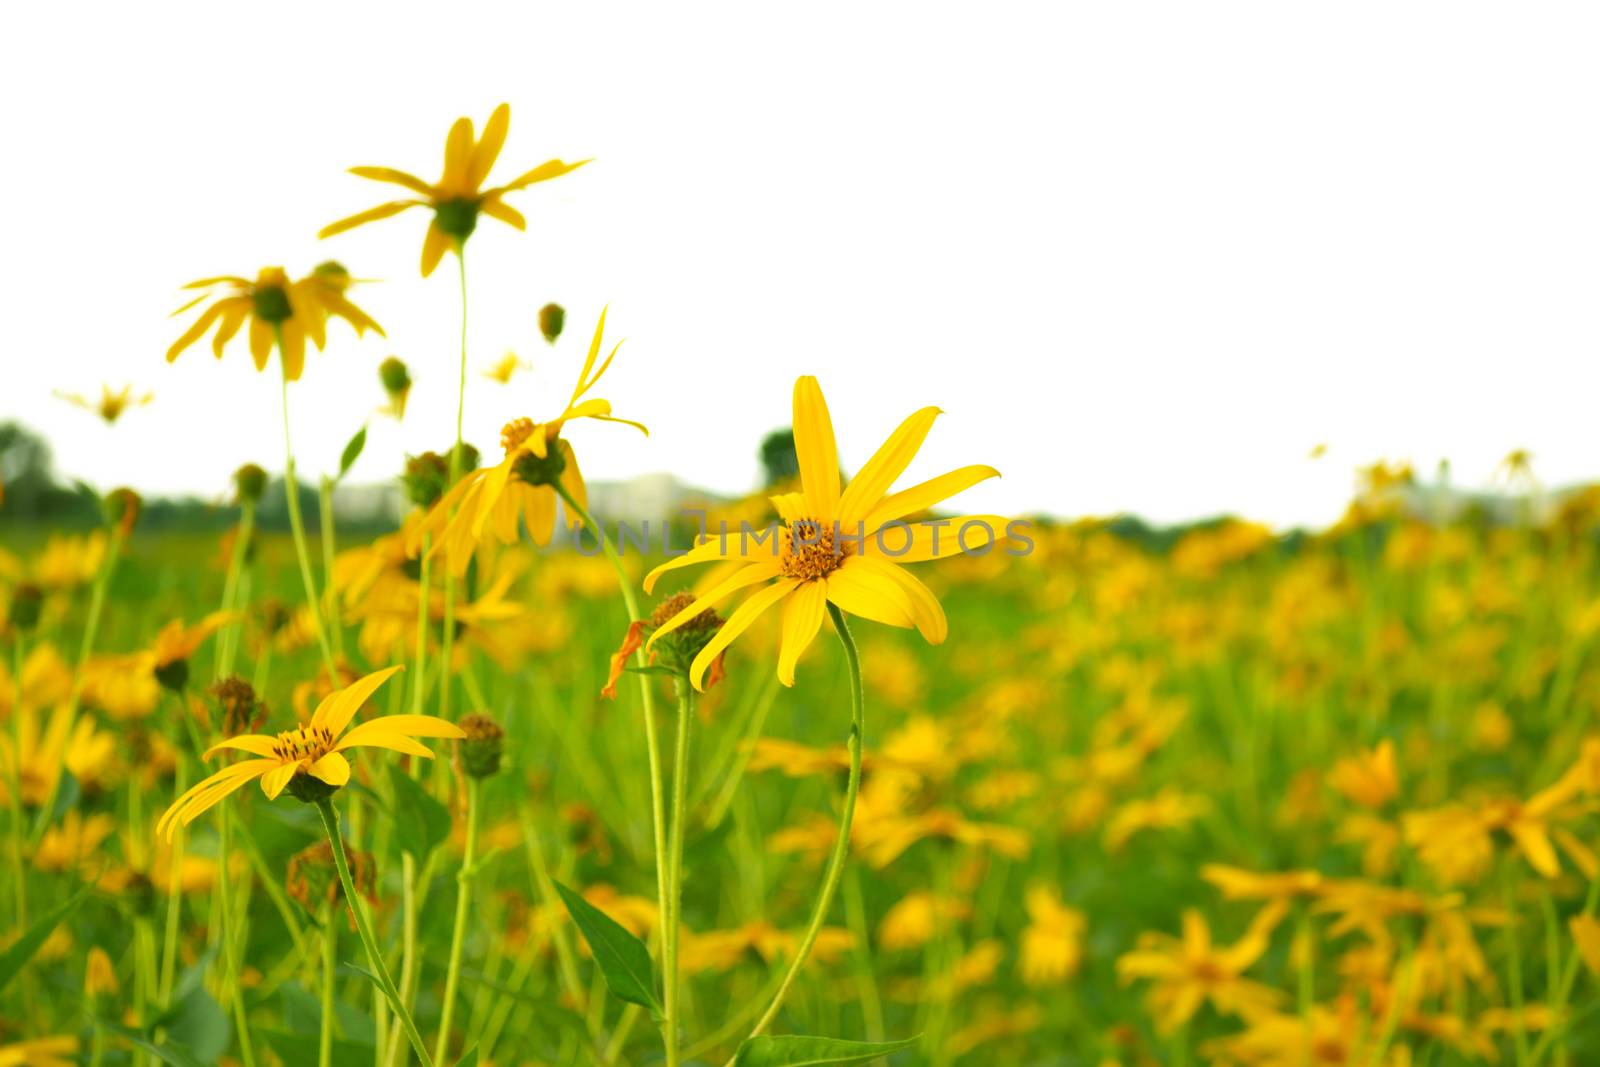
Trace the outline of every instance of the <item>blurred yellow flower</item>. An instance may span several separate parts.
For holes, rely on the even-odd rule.
[[[147,392],[135,397],[130,384],[126,384],[119,390],[114,392],[109,385],[102,385],[100,398],[96,401],[85,397],[80,394],[57,391],[55,395],[73,405],[96,414],[108,425],[113,425],[128,409],[148,405],[153,399],[153,394]]]
[[[499,155],[509,127],[509,106],[503,103],[496,108],[485,125],[481,138],[475,138],[472,120],[460,117],[450,130],[445,143],[443,174],[435,185],[393,168],[365,166],[351,168],[350,173],[375,181],[399,185],[416,194],[418,198],[387,202],[324,227],[318,237],[326,238],[370,222],[388,218],[414,207],[430,207],[434,214],[422,246],[421,272],[424,277],[430,275],[448,248],[459,254],[476,227],[480,212],[523,231],[527,227],[523,216],[503,200],[506,194],[571,172],[592,160],[568,164],[556,158],[546,162],[504,185],[483,190],[482,186]]]
[[[1082,959],[1082,943],[1087,923],[1083,913],[1062,903],[1059,893],[1053,886],[1036,883],[1028,888],[1024,906],[1031,922],[1022,932],[1019,969],[1024,982],[1035,987],[1060,984],[1077,973]]]
[[[1394,746],[1391,740],[1383,740],[1372,750],[1338,761],[1328,775],[1328,784],[1352,802],[1373,809],[1380,808],[1398,796],[1399,786]]]
[[[169,348],[166,355],[169,364],[215,326],[211,349],[219,360],[226,346],[248,322],[249,348],[258,371],[264,371],[275,343],[279,347],[285,379],[296,382],[302,374],[307,340],[320,351],[325,345],[327,320],[342,317],[361,335],[369,329],[383,337],[383,328],[343,295],[351,280],[342,266],[325,264],[306,277],[292,282],[282,267],[264,267],[253,281],[240,276],[216,276],[189,283],[183,288],[204,290],[200,295],[174,312],[175,316],[209,300],[213,302]]]
[[[1152,981],[1147,1000],[1159,1031],[1169,1033],[1185,1023],[1208,1001],[1219,1014],[1252,1017],[1271,1010],[1281,998],[1279,991],[1241,976],[1267,950],[1271,933],[1288,908],[1281,900],[1267,905],[1257,915],[1241,939],[1227,948],[1214,947],[1208,923],[1200,912],[1190,908],[1183,913],[1181,939],[1158,933],[1141,934],[1137,948],[1117,959],[1116,970],[1124,984],[1144,978]]]

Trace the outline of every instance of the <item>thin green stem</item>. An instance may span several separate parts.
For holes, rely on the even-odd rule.
[[[337,933],[334,908],[330,905],[325,905],[322,910],[322,941],[321,1012],[319,1035],[319,1067],[331,1067],[334,1012],[335,975],[337,967]]]
[[[249,499],[242,501],[240,523],[230,554],[228,571],[225,580],[220,611],[228,612],[234,610],[239,590],[239,580],[250,542],[254,535],[255,503]],[[231,673],[237,648],[238,635],[242,628],[241,623],[233,622],[219,635],[214,678],[219,681]]]
[[[23,696],[24,638],[19,630],[13,642],[13,660],[12,679],[14,688],[11,717],[13,730],[11,768],[11,780],[8,791],[13,820],[13,831],[11,835],[11,859],[15,881],[15,905],[19,930],[28,929],[26,868],[23,862],[22,844],[27,835],[22,795],[23,727]]]
[[[319,480],[319,517],[321,548],[323,563],[323,584],[326,601],[325,605],[332,646],[336,658],[342,659],[344,655],[342,628],[339,624],[339,610],[337,594],[334,588],[334,564],[336,553],[336,535],[333,496],[336,481],[325,476]]]
[[[282,417],[285,446],[285,490],[290,523],[308,606],[330,683],[337,686],[339,677],[327,631],[322,618],[321,605],[311,567],[300,506],[295,464],[291,441],[288,396],[288,379],[285,373],[281,380]]]
[[[186,848],[186,832],[181,823],[174,831],[169,869],[172,873],[169,884],[157,1001],[164,1006],[168,1006],[175,976],[182,894],[180,874],[182,870]],[[187,754],[180,745],[176,754],[174,773],[174,796],[182,796],[188,789],[188,763]],[[181,699],[177,714],[184,715]]]
[[[661,1026],[666,1049],[666,1067],[676,1067],[679,1061],[680,993],[679,945],[681,929],[682,861],[687,808],[688,757],[691,725],[694,713],[694,691],[687,678],[680,676],[674,681],[677,692],[677,725],[672,789],[671,820],[667,860],[668,912],[663,920],[664,1014]]]
[[[658,888],[658,913],[664,923],[667,911],[667,887],[666,868],[662,858],[666,855],[666,834],[664,792],[654,701],[654,689],[649,675],[641,672],[638,676],[642,703],[652,807],[653,838]],[[643,618],[630,580],[619,556],[601,527],[558,480],[554,487],[568,509],[579,518],[595,537],[616,575],[630,621],[637,622]],[[634,662],[640,669],[649,665],[644,650],[635,652]]]
[[[752,1029],[751,1036],[760,1035],[771,1025],[804,965],[820,932],[841,879],[849,848],[851,828],[860,784],[863,737],[864,701],[859,653],[842,612],[830,602],[828,609],[846,656],[850,681],[852,706],[852,723],[847,745],[850,760],[848,781],[835,844],[829,859],[822,887],[807,927],[788,970],[771,1003]]]
[[[463,241],[456,246],[461,302],[460,357],[459,364],[458,401],[455,440],[449,463],[449,487],[454,487],[464,473],[464,441],[463,436],[467,354],[468,307],[464,246]],[[447,566],[445,570],[442,646],[442,665],[439,716],[449,720],[453,695],[453,658],[456,584],[453,570]]]
[[[329,839],[347,906],[354,918],[373,976],[388,997],[419,1059],[425,1067],[432,1067],[433,1062],[409,1012],[399,997],[371,930],[364,904],[353,883],[338,825],[338,818],[329,799],[324,798],[315,803]]]
[[[434,1056],[437,1061],[445,1063],[449,1045],[450,1029],[457,997],[465,930],[471,906],[473,883],[476,877],[475,868],[480,806],[480,781],[470,775],[467,780],[467,828],[465,848],[461,868],[457,875],[458,887],[455,914],[448,960],[445,989]]]
[[[240,972],[232,912],[233,906],[230,887],[231,809],[229,805],[220,805],[219,817],[221,851],[218,867],[217,897],[221,913],[221,928],[225,973],[222,988],[232,1006],[242,1063],[247,1067],[254,1067],[254,1053],[242,991],[239,982]]]

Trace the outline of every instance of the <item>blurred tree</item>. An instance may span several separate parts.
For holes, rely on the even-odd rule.
[[[759,450],[759,457],[764,471],[765,485],[770,487],[798,476],[799,468],[793,433],[789,427],[769,433],[763,440]]]

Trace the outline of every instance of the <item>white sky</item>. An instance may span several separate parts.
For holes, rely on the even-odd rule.
[[[182,282],[279,263],[298,273],[330,255],[382,282],[355,294],[391,337],[357,344],[341,324],[291,395],[301,472],[314,476],[380,399],[374,367],[390,353],[408,360],[419,383],[404,427],[377,420],[355,480],[388,478],[401,455],[452,439],[458,312],[453,263],[420,280],[421,210],[319,244],[319,226],[390,197],[391,189],[344,174],[351,164],[391,165],[435,179],[449,122],[511,102],[512,129],[494,176],[503,181],[555,155],[598,162],[512,200],[531,220],[526,236],[486,219],[469,247],[472,300],[468,438],[491,449],[506,417],[554,415],[570,389],[596,312],[609,300],[613,336],[630,338],[600,393],[654,434],[589,423],[570,432],[588,477],[605,480],[664,469],[717,490],[752,487],[758,437],[786,421],[793,376],[816,372],[830,400],[846,469],[857,467],[902,416],[929,402],[946,409],[912,475],[988,461],[1006,476],[960,498],[970,511],[1134,512],[1162,521],[1233,511],[1283,524],[1326,521],[1339,512],[1358,462],[1406,456],[1425,471],[1448,455],[1461,484],[1484,483],[1507,450],[1526,446],[1548,484],[1600,475],[1595,409],[1600,379],[1600,75],[1597,6],[1388,2],[1368,4],[803,5],[573,7],[370,4],[11,4],[0,18],[0,202],[5,203],[0,419],[19,416],[52,440],[61,471],[101,484],[220,495],[241,461],[282,467],[276,378],[255,375],[242,343],[219,365],[202,346],[165,365]],[[109,432],[50,392],[95,391],[103,380],[154,390],[158,399]],[[535,309],[552,299],[569,308],[569,333],[553,352],[536,336]],[[476,373],[512,347],[538,368],[504,389]]]

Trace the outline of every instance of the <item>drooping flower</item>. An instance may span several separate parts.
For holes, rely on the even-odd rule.
[[[257,757],[231,765],[192,787],[170,806],[157,825],[157,832],[170,838],[178,825],[186,825],[249,781],[259,779],[265,796],[273,800],[287,787],[292,787],[297,797],[314,800],[343,786],[350,777],[350,765],[343,752],[358,747],[377,747],[429,758],[434,754],[414,737],[463,738],[462,729],[438,717],[419,715],[395,715],[374,718],[345,732],[359,709],[379,687],[402,668],[397,666],[375,672],[323,698],[308,722],[274,737],[248,734],[225,739],[203,754],[208,759],[224,749],[243,751]]]
[[[696,548],[655,568],[644,580],[647,593],[662,574],[683,566],[738,558],[746,564],[654,632],[652,643],[738,591],[759,585],[696,658],[690,672],[697,689],[707,667],[767,609],[782,603],[782,641],[777,664],[780,681],[792,686],[798,657],[816,636],[829,603],[850,614],[899,627],[916,627],[929,643],[942,643],[949,629],[943,608],[930,589],[900,565],[954,556],[966,550],[966,529],[982,527],[989,546],[1007,524],[1000,516],[968,516],[943,522],[908,524],[902,521],[999,472],[987,466],[967,466],[890,495],[888,490],[911,462],[940,410],[929,406],[908,417],[843,489],[830,415],[816,378],[804,375],[796,381],[793,403],[794,436],[803,490],[772,498],[783,523],[769,536],[751,536],[744,530],[708,534]]]
[[[476,546],[487,538],[508,545],[519,538],[519,518],[536,544],[548,544],[554,528],[558,483],[582,506],[586,505],[587,494],[572,447],[561,435],[566,423],[585,418],[629,425],[649,435],[643,424],[612,416],[610,401],[584,395],[593,389],[614,360],[620,341],[597,367],[607,312],[602,311],[578,382],[562,414],[542,424],[523,417],[504,426],[501,437],[504,458],[499,464],[470,472],[433,506],[424,520],[411,530],[407,551],[419,553],[424,533],[432,535],[434,551],[444,551],[447,564],[457,576],[464,573]],[[575,528],[581,520],[568,509],[567,523]]]
[[[361,335],[369,329],[383,337],[383,328],[343,295],[352,282],[344,268],[336,263],[324,263],[306,277],[292,282],[282,267],[264,267],[253,281],[241,276],[216,276],[189,283],[184,289],[202,290],[201,295],[173,312],[177,316],[209,300],[211,304],[169,348],[166,357],[169,363],[215,327],[211,350],[219,360],[226,346],[248,324],[249,348],[258,371],[264,371],[275,343],[279,346],[284,376],[290,381],[298,380],[303,370],[307,339],[320,351],[325,345],[327,320],[342,317]]]
[[[504,185],[486,189],[482,187],[502,148],[509,127],[509,105],[501,103],[490,116],[480,138],[475,138],[472,119],[460,117],[450,129],[445,145],[443,174],[434,184],[394,168],[364,166],[351,168],[350,173],[375,181],[399,185],[416,194],[417,198],[391,201],[330,224],[321,230],[318,237],[326,238],[370,222],[385,219],[417,206],[430,208],[434,214],[422,246],[421,273],[425,278],[435,269],[447,249],[460,253],[476,228],[479,214],[486,214],[520,230],[527,228],[523,215],[504,201],[506,194],[570,173],[591,160],[568,164],[559,159],[550,160]]]

